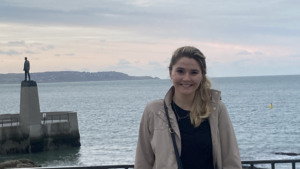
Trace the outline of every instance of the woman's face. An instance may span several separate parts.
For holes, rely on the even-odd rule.
[[[172,71],[170,71],[170,77],[172,80],[173,84],[175,88],[175,93],[184,96],[193,95],[200,84],[201,81],[203,77],[202,74],[200,67],[196,60],[187,57],[183,57],[177,61],[174,65],[173,64]]]

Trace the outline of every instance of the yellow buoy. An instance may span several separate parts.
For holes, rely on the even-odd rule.
[[[272,102],[269,107],[270,107],[271,110],[273,107]]]

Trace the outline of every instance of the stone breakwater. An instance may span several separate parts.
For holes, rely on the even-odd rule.
[[[4,114],[0,115],[0,154],[32,153],[59,149],[67,147],[75,147],[80,146],[80,137],[78,125],[77,113],[72,111],[50,112],[40,112],[40,108],[39,101],[37,83],[33,81],[23,81],[21,85],[21,93],[20,114]]]
[[[28,168],[41,167],[40,165],[36,165],[33,161],[26,159],[20,159],[18,160],[12,160],[6,161],[2,163],[0,163],[0,169],[11,168]]]
[[[13,131],[20,131],[17,126],[13,128],[0,128],[0,134],[2,134],[0,141],[0,154],[8,154],[31,153],[35,153],[45,151],[56,150],[68,147],[77,147],[81,145],[80,142],[80,137],[78,132],[68,133],[60,133],[62,134],[57,133],[53,135],[50,134],[46,132],[41,135],[38,137],[30,137],[30,135],[24,133],[18,132],[20,133],[14,133]],[[53,128],[53,123],[52,125],[46,125],[40,127],[44,128]],[[58,123],[54,124],[55,125],[63,125]],[[68,124],[65,125],[68,126]]]

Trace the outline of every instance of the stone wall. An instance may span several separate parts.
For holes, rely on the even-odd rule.
[[[29,135],[22,132],[22,131],[20,126],[13,126],[9,127],[1,127],[0,130],[0,154],[10,154],[25,153],[29,153],[30,142]]]

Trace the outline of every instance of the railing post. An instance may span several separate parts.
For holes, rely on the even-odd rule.
[[[10,118],[11,122],[11,127],[12,125],[12,118]]]
[[[254,164],[252,164],[254,163],[250,164],[251,169],[254,169]]]
[[[295,169],[295,162],[292,162],[292,169]]]
[[[53,124],[53,116],[51,116],[51,121]]]
[[[275,169],[275,163],[273,161],[271,164],[271,168],[274,169]]]

